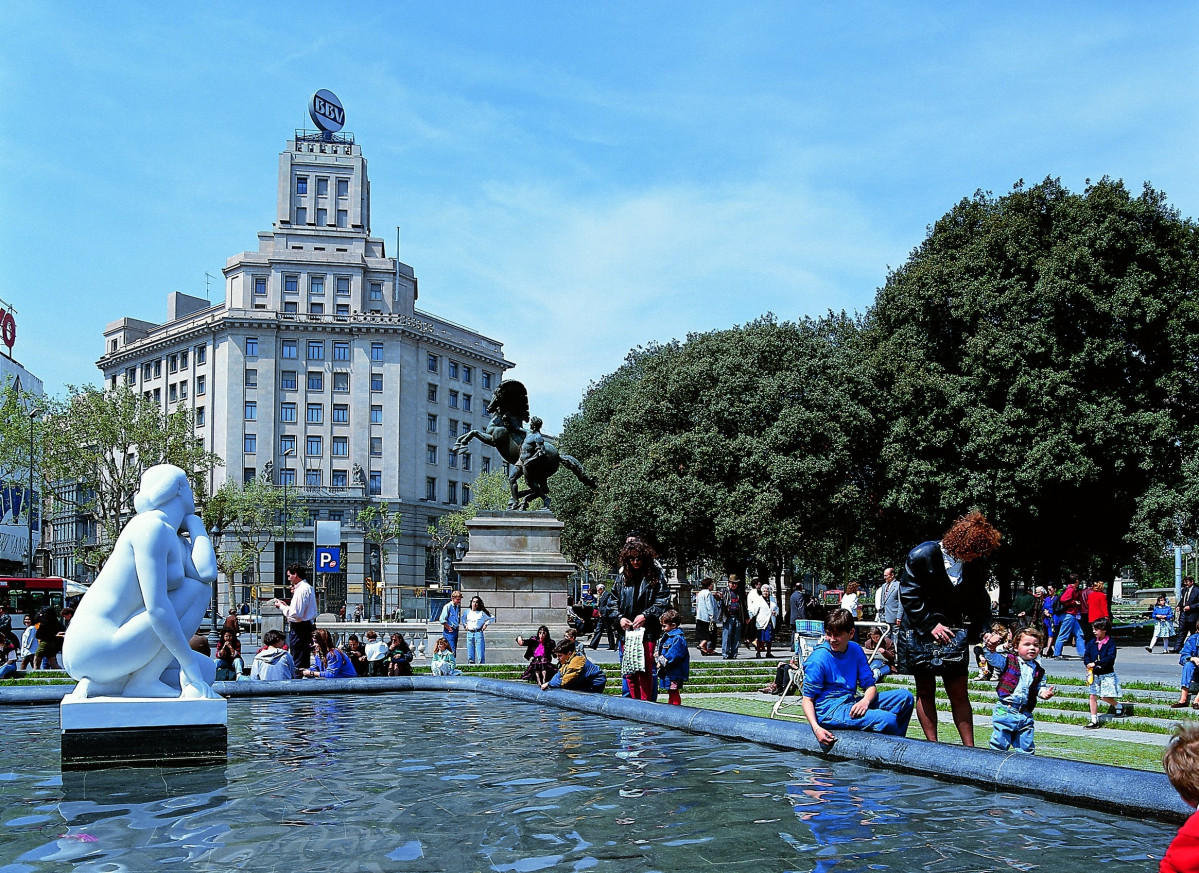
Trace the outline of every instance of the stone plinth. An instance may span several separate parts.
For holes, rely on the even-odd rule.
[[[463,560],[454,563],[453,568],[461,577],[465,609],[471,596],[478,594],[500,625],[534,628],[541,624],[563,624],[570,577],[577,571],[576,565],[566,560],[559,549],[563,524],[548,512],[509,512],[483,512],[467,522],[470,548]]]
[[[227,756],[227,703],[225,699],[183,699],[100,697],[82,700],[67,696],[60,705],[61,741],[61,765],[63,770],[83,770],[123,767],[193,766],[226,762]]]

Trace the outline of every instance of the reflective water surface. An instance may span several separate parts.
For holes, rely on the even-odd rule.
[[[230,701],[229,766],[194,770],[123,770],[86,774],[59,774],[57,707],[10,708],[0,711],[0,871],[315,871],[324,870],[405,871],[681,871],[726,869],[753,871],[1093,871],[1096,864],[1120,860],[1123,870],[1153,870],[1176,828],[909,776],[642,725],[484,697],[401,694],[365,697],[242,699]]]

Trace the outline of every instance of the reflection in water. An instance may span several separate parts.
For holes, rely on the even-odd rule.
[[[221,768],[84,772],[59,775],[53,708],[5,709],[0,760],[21,768],[0,773],[0,871],[121,871],[168,867],[173,871],[354,869],[413,870],[692,870],[723,863],[751,870],[853,871],[872,870],[1089,870],[1105,860],[1132,862],[1131,869],[1151,869],[1175,830],[1169,825],[1133,821],[845,763],[829,766],[801,755],[582,714],[481,697],[401,694],[360,698],[260,698],[231,701],[229,766]]]

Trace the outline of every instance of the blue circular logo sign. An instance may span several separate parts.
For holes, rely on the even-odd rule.
[[[323,89],[314,93],[309,103],[309,114],[314,123],[323,131],[330,133],[339,131],[344,127],[345,115],[344,109],[337,96],[330,91]]]

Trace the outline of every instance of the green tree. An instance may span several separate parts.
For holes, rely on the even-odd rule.
[[[472,483],[471,498],[467,505],[459,510],[440,516],[437,522],[428,526],[429,549],[442,556],[458,538],[467,536],[468,529],[465,523],[483,511],[497,511],[506,509],[510,496],[509,482],[501,470],[480,473]],[[534,501],[533,508],[539,505],[540,501]]]
[[[202,502],[208,491],[208,477],[222,459],[206,450],[195,434],[194,415],[184,407],[165,414],[160,405],[125,386],[105,391],[91,386],[69,387],[67,397],[50,400],[44,425],[42,443],[42,472],[49,483],[76,483],[78,488],[56,489],[52,511],[80,512],[95,519],[100,534],[98,546],[82,549],[77,558],[86,565],[100,567],[106,559],[125,521],[133,511],[132,501],[140,482],[142,471],[158,463],[170,463],[187,472],[198,502]]]
[[[241,485],[228,478],[207,502],[203,511],[203,518],[210,531],[219,530],[222,536],[213,542],[217,547],[218,567],[226,578],[229,591],[228,603],[233,606],[235,580],[244,572],[252,569],[255,586],[262,586],[261,555],[282,535],[285,504],[282,488],[272,484],[260,475]],[[291,517],[286,527],[293,528],[302,521],[305,509],[293,500],[286,508]]]
[[[687,340],[633,351],[623,367],[589,389],[577,414],[566,421],[561,447],[580,458],[599,484],[592,494],[567,477],[554,477],[551,493],[556,511],[566,524],[565,549],[572,555],[596,554],[611,563],[627,530],[640,529],[660,544],[666,563],[684,569],[706,559],[738,571],[751,561],[775,570],[790,568],[794,559],[838,575],[850,571],[847,556],[866,512],[867,459],[861,453],[872,422],[862,399],[868,383],[864,368],[846,352],[856,325],[842,314],[822,319],[780,323],[771,315],[744,326],[689,336]]]
[[[382,604],[381,609],[385,616],[387,611],[387,589],[386,570],[388,555],[386,544],[399,538],[402,533],[402,514],[391,510],[386,504],[372,504],[357,513],[356,521],[364,527],[364,539],[375,548],[379,557],[379,582],[383,587]],[[397,609],[401,608],[401,604],[397,601]]]
[[[897,555],[922,539],[938,537],[954,516],[973,506],[985,510],[1006,536],[996,560],[1002,583],[1012,576],[1054,578],[1067,567],[1111,578],[1116,569],[1160,549],[1164,538],[1192,531],[1199,516],[1199,487],[1194,485],[1199,445],[1199,239],[1194,222],[1184,219],[1149,185],[1135,198],[1122,184],[1105,178],[1075,195],[1053,179],[997,197],[982,192],[962,201],[938,221],[904,265],[889,275],[865,321],[860,343],[875,375],[878,419],[884,423],[878,454],[878,494],[885,535]]]

